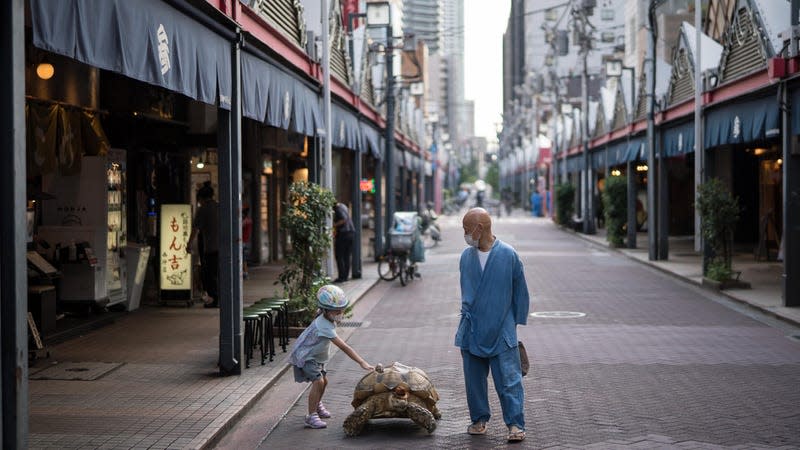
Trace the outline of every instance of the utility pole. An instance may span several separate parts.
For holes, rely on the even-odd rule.
[[[656,31],[655,15],[657,4],[657,0],[650,0],[648,11],[648,30],[649,34],[647,53],[645,60],[647,103],[647,134],[646,132],[648,155],[647,190],[647,207],[648,215],[647,219],[648,235],[648,254],[649,260],[658,260],[657,219],[656,195],[657,177],[655,150],[654,118],[655,100],[655,57]]]
[[[592,159],[589,152],[588,113],[589,104],[588,95],[588,67],[587,62],[588,54],[592,44],[588,29],[588,18],[589,10],[585,6],[580,9],[580,24],[581,28],[580,32],[582,59],[582,73],[581,77],[582,87],[581,125],[583,142],[584,178],[582,193],[583,201],[583,232],[586,234],[596,234],[594,218],[594,175],[592,165]]]
[[[386,181],[386,236],[387,248],[391,248],[391,236],[390,231],[393,224],[393,217],[395,210],[395,190],[394,186],[395,178],[395,171],[394,150],[395,144],[394,133],[395,99],[394,90],[395,88],[393,54],[394,50],[393,45],[393,29],[391,19],[391,9],[389,15],[389,22],[386,28],[387,45],[386,48],[387,81],[386,86],[386,122],[385,150],[387,168]]]
[[[783,229],[782,243],[784,264],[782,278],[782,289],[784,306],[791,307],[800,306],[800,151],[790,132],[793,119],[790,115],[792,108],[789,102],[794,96],[789,95],[785,81],[782,91],[783,119]],[[791,24],[793,29],[800,26],[800,0],[791,0]],[[791,52],[796,52],[796,45],[790,45]],[[791,39],[795,39],[794,33],[790,33]]]
[[[694,58],[695,70],[694,74],[695,78],[695,95],[694,97],[695,105],[694,117],[695,143],[694,180],[695,186],[695,202],[697,202],[699,189],[700,185],[704,183],[705,157],[703,126],[702,103],[702,93],[703,85],[701,64],[702,60],[702,45],[700,45],[702,36],[702,13],[701,6],[702,0],[695,0],[695,24],[696,34],[695,39],[696,45]],[[702,249],[702,243],[701,220],[699,212],[695,208],[694,219],[694,225],[695,229],[694,238],[694,249],[699,253]]]
[[[322,16],[322,34],[323,50],[322,59],[323,81],[323,111],[325,131],[323,153],[323,166],[324,170],[323,185],[324,188],[332,191],[332,145],[331,112],[330,73],[330,56],[329,21],[330,9],[329,0],[321,0]],[[333,256],[334,254],[333,243],[331,243],[326,260],[326,273],[332,277],[333,273]],[[326,230],[332,230],[332,217],[329,213],[326,220]]]

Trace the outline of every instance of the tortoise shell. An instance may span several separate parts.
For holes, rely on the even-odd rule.
[[[352,405],[355,409],[368,398],[373,395],[396,390],[399,388],[417,397],[425,403],[429,410],[433,409],[435,404],[439,399],[439,395],[425,372],[419,368],[407,366],[395,361],[392,365],[384,367],[378,365],[376,369],[367,374],[358,382],[354,391]]]

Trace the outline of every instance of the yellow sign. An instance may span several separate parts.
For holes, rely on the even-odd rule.
[[[191,257],[187,249],[187,245],[191,232],[191,209],[189,204],[166,204],[161,206],[160,249],[160,285],[162,290],[191,290]]]

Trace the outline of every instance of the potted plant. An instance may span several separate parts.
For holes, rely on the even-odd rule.
[[[555,185],[556,203],[556,220],[559,225],[567,225],[570,223],[574,210],[574,201],[575,187],[569,183]]]
[[[278,281],[283,285],[285,295],[290,299],[289,307],[293,314],[294,325],[305,326],[313,319],[316,308],[316,292],[319,287],[329,282],[328,278],[323,272],[323,258],[328,254],[331,244],[331,233],[326,227],[326,221],[335,203],[335,198],[330,191],[314,183],[296,182],[290,185],[288,200],[285,204],[285,212],[280,219],[280,227],[288,232],[291,244],[291,250],[287,252],[286,263]]]
[[[732,196],[727,189],[719,179],[713,178],[698,187],[698,197],[695,205],[701,218],[701,232],[708,249],[704,254],[703,263],[703,284],[719,289],[734,287],[749,287],[749,283],[742,282],[733,277],[732,263],[733,245],[733,236],[740,212],[738,198]]]
[[[607,239],[611,247],[622,247],[626,233],[625,228],[627,218],[627,177],[614,176],[607,179],[602,196],[607,234]]]

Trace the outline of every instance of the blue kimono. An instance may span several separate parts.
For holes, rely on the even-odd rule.
[[[494,356],[508,349],[517,347],[516,325],[526,325],[529,308],[529,296],[522,264],[515,250],[509,245],[496,238],[483,271],[481,268],[477,248],[470,247],[464,250],[460,259],[460,280],[462,301],[461,310],[461,319],[455,339],[455,345],[478,357],[489,357]]]
[[[529,307],[529,297],[522,264],[515,250],[496,238],[482,271],[477,248],[472,247],[465,249],[460,258],[460,279],[462,300],[461,317],[454,344],[461,349],[468,407],[472,423],[489,421],[491,414],[488,398],[487,379],[490,368],[501,406],[505,425],[509,426],[515,425],[524,431],[524,393],[517,340],[516,326],[526,324]]]

